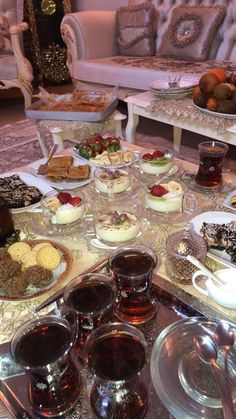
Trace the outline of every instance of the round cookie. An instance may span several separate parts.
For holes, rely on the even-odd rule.
[[[37,256],[37,251],[33,250],[29,250],[31,251],[24,253],[21,259],[22,266],[22,270],[24,270],[29,267],[36,265],[37,265],[37,261],[36,254]]]
[[[60,264],[61,258],[60,254],[57,249],[52,246],[53,245],[49,245],[41,248],[37,251],[37,253],[36,257],[38,265],[39,265],[47,269],[52,270],[54,269]]]
[[[29,252],[31,249],[30,245],[24,242],[16,242],[9,246],[7,250],[11,257],[13,261],[21,262],[21,259],[24,253]]]
[[[35,245],[34,245],[32,250],[37,251],[43,247],[48,246],[52,246],[52,244],[48,242],[44,242],[42,243],[38,243]]]

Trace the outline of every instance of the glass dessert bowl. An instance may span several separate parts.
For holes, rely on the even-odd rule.
[[[84,193],[81,191],[77,192],[73,191],[50,191],[49,193],[45,194],[41,200],[41,205],[44,221],[48,226],[52,226],[56,228],[71,226],[80,222],[84,215],[86,208],[86,199]]]
[[[173,165],[174,154],[172,150],[167,148],[161,147],[156,148],[158,149],[146,149],[140,153],[139,162],[140,172],[146,174],[151,175],[155,175],[155,176],[163,174],[169,172]]]
[[[178,182],[172,180],[167,183],[156,183],[152,185],[147,187],[145,198],[145,202],[147,207],[152,210],[158,212],[166,213],[180,211],[182,210],[183,202],[184,195],[185,191],[182,185]]]
[[[109,196],[122,193],[130,189],[132,182],[132,177],[129,167],[121,168],[116,169],[112,168],[108,169],[109,168],[97,168],[94,173],[94,182],[96,191]]]
[[[127,203],[117,200],[108,207],[107,204],[103,205],[96,211],[94,215],[94,219],[95,233],[97,238],[103,243],[107,244],[120,245],[125,244],[134,240],[139,234],[141,230],[141,205],[137,202]]]

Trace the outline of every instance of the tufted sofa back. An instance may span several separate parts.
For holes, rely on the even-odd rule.
[[[226,9],[226,15],[218,34],[218,38],[214,41],[210,55],[211,59],[236,61],[236,0],[150,0],[155,6],[159,14],[159,23],[157,31],[157,49],[159,46],[163,35],[167,29],[171,18],[171,12],[174,7],[181,5],[195,5],[210,6],[223,5]],[[129,0],[129,4],[131,5],[143,3],[143,0]]]
[[[0,15],[4,15],[7,19],[10,25],[22,22],[23,20],[23,14],[24,0],[0,0]]]

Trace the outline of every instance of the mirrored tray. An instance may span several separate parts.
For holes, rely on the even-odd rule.
[[[195,419],[223,418],[220,396],[218,390],[215,384],[213,374],[210,366],[205,364],[196,354],[193,343],[193,337],[197,335],[203,335],[208,334],[213,338],[216,327],[218,322],[205,319],[200,318],[188,318],[174,323],[166,328],[158,337],[153,348],[151,358],[151,373],[153,384],[158,395],[163,403],[177,419],[184,418]],[[233,373],[235,370],[235,358],[236,352],[234,347],[229,353],[230,361],[229,365]],[[234,386],[232,389],[233,400],[236,401],[236,390]],[[218,347],[219,357],[223,363],[222,351]]]

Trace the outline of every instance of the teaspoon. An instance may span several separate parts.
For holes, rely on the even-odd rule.
[[[234,343],[234,333],[233,329],[228,322],[220,321],[215,331],[215,336],[214,336],[216,344],[222,348],[224,355],[224,363],[225,371],[228,375],[228,364],[227,359],[229,350],[233,347]]]
[[[225,419],[235,419],[236,417],[234,410],[233,402],[232,400],[230,387],[227,381],[224,376],[223,372],[219,366],[216,362],[217,358],[217,350],[215,345],[209,335],[205,335],[203,336],[197,336],[193,338],[194,347],[200,359],[207,364],[209,364],[213,367],[212,371],[217,385],[219,390],[222,404],[223,413]]]

